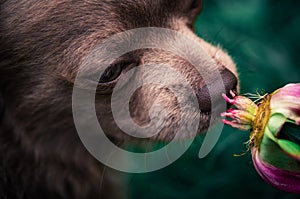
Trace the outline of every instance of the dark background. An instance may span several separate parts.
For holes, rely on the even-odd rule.
[[[195,25],[197,34],[213,44],[222,46],[233,58],[237,64],[241,83],[241,93],[261,91],[270,92],[290,82],[300,82],[300,44],[298,40],[300,36],[300,1],[291,0],[204,0],[203,10]],[[256,199],[260,198],[287,199],[300,198],[299,196],[278,191],[263,181],[256,172],[252,163],[250,153],[240,157],[234,157],[233,154],[239,154],[247,149],[243,143],[248,140],[249,133],[236,130],[225,126],[220,140],[212,152],[205,159],[199,159],[198,154],[202,141],[202,137],[197,137],[188,151],[176,162],[162,170],[146,174],[133,174],[129,176],[130,199],[169,199],[233,198]]]

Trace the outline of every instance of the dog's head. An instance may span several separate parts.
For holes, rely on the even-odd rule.
[[[234,63],[231,59],[223,50],[208,43],[195,35],[193,31],[193,24],[202,7],[202,0],[142,0],[138,1],[130,0],[93,0],[73,1],[69,0],[51,1],[21,1],[5,0],[1,5],[1,54],[0,76],[1,90],[5,107],[5,117],[13,123],[19,132],[24,132],[17,134],[30,142],[34,140],[40,140],[43,144],[51,138],[54,142],[64,136],[68,136],[75,131],[72,113],[72,95],[73,85],[80,66],[87,56],[101,43],[117,33],[127,30],[145,27],[159,27],[174,30],[188,37],[201,46],[205,53],[198,55],[199,59],[209,57],[209,64],[216,68],[223,80],[226,92],[237,89],[237,75]],[[107,135],[118,140],[123,140],[129,138],[118,127],[113,117],[111,109],[111,98],[114,86],[131,68],[137,68],[141,65],[158,64],[165,64],[179,72],[187,81],[196,94],[198,101],[199,109],[189,112],[181,111],[174,93],[168,88],[151,84],[138,88],[131,97],[129,104],[130,118],[138,125],[142,126],[150,123],[149,111],[153,105],[158,102],[165,110],[167,118],[164,128],[152,139],[167,140],[173,139],[179,121],[183,114],[191,118],[200,113],[199,131],[204,132],[207,128],[209,123],[211,108],[210,94],[203,78],[191,63],[178,55],[161,49],[139,49],[123,55],[108,66],[100,78],[96,98],[96,108],[99,121]],[[137,72],[134,78],[155,78],[155,71],[150,70],[146,73]],[[173,87],[180,87],[183,83],[174,77],[168,76]],[[188,96],[189,92],[181,94]],[[221,96],[221,92],[215,94]],[[35,141],[34,145],[40,143]],[[207,66],[197,66],[206,68]]]

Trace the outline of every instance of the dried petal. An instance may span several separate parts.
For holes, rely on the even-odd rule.
[[[236,96],[231,90],[231,95],[234,99],[231,99],[227,96],[224,94],[222,95],[225,100],[229,103],[235,106],[238,109],[230,109],[226,112],[222,113],[221,116],[224,117],[230,118],[233,120],[223,120],[223,123],[242,130],[247,130],[251,129],[255,114],[256,114],[257,110],[257,106],[254,102],[247,98],[242,96]]]
[[[233,105],[238,109],[244,111],[245,111],[251,114],[251,115],[255,115],[257,110],[257,106],[253,101],[246,97],[242,96],[236,96],[232,91],[231,93],[233,99],[231,99],[227,96],[224,94],[222,94],[223,98],[229,103]]]
[[[246,124],[251,125],[254,118],[254,115],[251,114],[245,111],[239,110],[229,110],[226,112],[221,114],[222,117],[226,117],[231,118],[236,120],[240,123],[242,124]]]
[[[237,128],[241,130],[246,130],[244,131],[249,130],[251,129],[251,125],[241,124],[235,121],[233,121],[223,120],[223,122],[224,124],[232,126],[233,128]]]

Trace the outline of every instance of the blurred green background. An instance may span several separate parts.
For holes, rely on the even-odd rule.
[[[196,22],[195,26],[197,34],[213,44],[222,46],[233,58],[237,64],[241,83],[241,93],[261,91],[269,92],[290,82],[300,82],[300,44],[298,40],[300,36],[300,1],[292,0],[204,0],[203,10]],[[129,199],[174,199],[229,198],[260,199],[258,198],[287,199],[300,198],[299,196],[278,191],[263,181],[256,172],[252,163],[250,153],[240,157],[234,157],[233,154],[239,154],[246,150],[244,142],[248,140],[249,132],[242,132],[225,126],[220,140],[212,152],[205,159],[199,159],[198,154],[202,141],[202,137],[197,137],[188,151],[177,161],[171,165],[159,171],[146,174],[133,174],[129,176],[128,183],[130,187],[129,194]]]

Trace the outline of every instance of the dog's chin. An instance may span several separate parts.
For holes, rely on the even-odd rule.
[[[152,141],[166,142],[175,141],[180,141],[193,139],[197,136],[201,134],[205,134],[208,129],[213,122],[211,120],[211,113],[209,112],[201,112],[199,116],[199,120],[197,125],[195,118],[191,117],[188,122],[184,123],[185,122],[180,123],[184,125],[180,126],[178,123],[170,126],[171,127],[166,127],[161,130],[161,132],[149,139]],[[194,121],[194,123],[191,122]]]
[[[201,134],[205,134],[211,124],[215,123],[211,120],[212,116],[211,117],[211,112],[198,111],[194,109],[193,111],[189,112],[185,112],[185,117],[177,117],[178,120],[174,121],[174,115],[171,115],[166,121],[164,126],[160,127],[151,126],[151,128],[156,129],[160,129],[159,132],[152,136],[147,137],[145,132],[133,133],[126,133],[122,131],[116,129],[115,133],[108,137],[110,137],[118,142],[123,143],[125,141],[129,143],[136,143],[138,144],[143,143],[160,142],[167,143],[173,141],[179,141],[190,140]],[[143,137],[146,138],[139,138],[132,135],[145,134]],[[117,126],[117,123],[112,126]],[[140,124],[135,123],[138,125]]]

